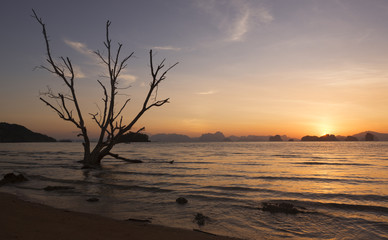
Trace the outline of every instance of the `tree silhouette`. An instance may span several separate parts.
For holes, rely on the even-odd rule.
[[[164,64],[165,58],[158,65],[154,65],[152,49],[149,53],[150,69],[152,78],[150,82],[149,89],[142,106],[140,110],[131,121],[125,122],[124,123],[122,113],[131,99],[127,98],[120,107],[117,107],[116,97],[118,94],[118,80],[122,71],[126,66],[128,60],[133,56],[133,52],[128,56],[121,58],[120,55],[122,46],[119,42],[116,52],[112,48],[111,41],[109,34],[110,21],[106,21],[106,39],[104,43],[107,53],[107,57],[98,51],[94,52],[107,68],[109,80],[109,86],[104,85],[101,81],[97,80],[103,91],[103,109],[96,113],[89,113],[91,117],[98,126],[100,130],[98,140],[94,148],[91,148],[87,127],[84,120],[84,116],[78,101],[75,80],[76,75],[71,60],[67,57],[60,57],[58,62],[53,59],[45,24],[33,9],[33,16],[41,26],[46,49],[46,60],[49,66],[40,66],[44,69],[57,76],[65,85],[69,92],[68,94],[60,93],[55,93],[50,89],[39,99],[56,112],[61,119],[73,123],[81,132],[76,136],[83,137],[84,158],[82,162],[89,167],[95,167],[100,165],[103,158],[108,155],[118,158],[118,154],[110,153],[113,147],[125,133],[128,133],[145,112],[154,107],[159,107],[169,102],[169,98],[158,100],[157,95],[158,88],[161,82],[165,80],[167,72],[179,63],[176,63],[166,69]],[[143,128],[136,132],[142,132]]]

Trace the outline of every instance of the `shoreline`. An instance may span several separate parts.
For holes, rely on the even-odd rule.
[[[168,227],[146,223],[141,223],[130,221],[117,220],[97,215],[76,212],[55,208],[37,203],[21,200],[18,196],[8,193],[0,192],[0,239],[80,239],[109,239],[114,240],[118,239],[145,240],[163,239],[176,240],[180,239],[191,240],[197,239],[206,240],[239,240],[236,238],[215,235],[195,230],[191,231],[190,230]]]

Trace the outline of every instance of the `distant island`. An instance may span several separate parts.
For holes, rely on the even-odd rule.
[[[178,134],[159,134],[151,135],[150,138],[151,142],[252,142],[271,141],[275,142],[284,141],[299,141],[297,140],[306,141],[388,141],[388,134],[380,133],[371,131],[367,131],[352,135],[353,136],[343,136],[337,135],[327,134],[323,136],[305,136],[300,139],[290,138],[285,135],[258,136],[254,135],[242,136],[241,137],[233,136],[226,137],[223,133],[218,131],[214,133],[209,133],[203,134],[199,137],[190,137],[186,135]]]
[[[203,134],[199,137],[190,137],[186,135],[173,133],[171,134],[163,134],[146,135],[148,134],[130,132],[124,135],[119,139],[119,143],[142,142],[263,142],[268,141],[272,142],[291,141],[388,141],[388,134],[371,131],[360,132],[360,133],[349,136],[344,136],[329,134],[321,136],[313,136],[307,135],[299,139],[295,138],[291,138],[286,135],[275,135],[259,136],[255,135],[241,136],[232,136],[226,137],[222,132],[218,131],[214,133],[207,133]],[[0,142],[55,142],[58,140],[43,134],[33,132],[25,127],[17,124],[12,124],[1,122],[0,125]],[[59,140],[59,142],[71,142],[71,140]]]
[[[33,132],[25,127],[20,125],[1,122],[0,125],[0,142],[4,142],[2,143],[9,142],[56,142],[56,139],[53,138],[43,134]]]
[[[341,136],[336,136],[331,134],[327,134],[319,137],[317,136],[310,136],[308,135],[301,138],[301,141],[388,141],[388,134],[384,134],[375,132],[367,131],[368,132],[364,132],[350,136],[345,136],[347,137]]]
[[[131,132],[125,134],[119,138],[118,143],[122,143],[139,142],[150,142],[149,137],[147,134]]]
[[[199,137],[190,137],[186,135],[178,134],[157,134],[149,136],[152,142],[254,142],[271,141],[275,142],[284,141],[345,141],[388,141],[388,134],[369,131],[362,132],[351,136],[344,136],[328,134],[321,136],[305,136],[300,139],[290,138],[285,135],[258,136],[254,135],[242,136],[241,137],[233,136],[226,137],[223,133],[218,131],[214,133],[209,133],[203,134]]]

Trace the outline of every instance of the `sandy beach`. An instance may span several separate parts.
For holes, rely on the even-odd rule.
[[[163,239],[176,240],[180,239],[191,240],[197,239],[206,240],[228,240],[235,239],[221,236],[216,236],[200,232],[148,224],[116,220],[96,215],[81,213],[58,209],[35,203],[24,201],[13,195],[5,193],[0,193],[0,205],[1,209],[0,220],[0,239],[38,239],[42,240],[47,239],[112,239],[122,239],[140,240]]]

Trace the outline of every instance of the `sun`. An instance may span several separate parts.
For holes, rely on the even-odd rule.
[[[326,125],[322,125],[321,127],[320,125],[319,132],[320,136],[321,136],[329,134],[334,134],[333,132],[333,128],[330,126]]]

